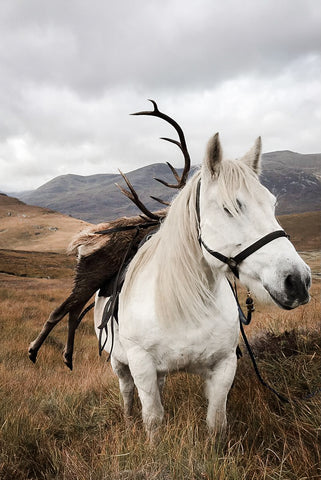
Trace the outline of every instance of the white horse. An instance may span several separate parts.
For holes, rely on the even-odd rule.
[[[308,302],[311,279],[310,269],[300,257],[275,218],[275,198],[258,180],[261,146],[259,137],[253,148],[240,160],[223,160],[219,138],[217,133],[209,142],[203,165],[174,200],[165,219],[158,232],[141,247],[129,266],[119,301],[119,326],[115,323],[115,341],[110,363],[118,377],[126,415],[130,415],[135,385],[142,405],[142,416],[148,436],[152,439],[163,418],[164,411],[161,400],[161,392],[167,372],[182,370],[197,373],[205,377],[208,402],[207,423],[211,431],[222,433],[226,427],[226,400],[235,375],[237,359],[236,352],[239,336],[238,308],[227,278],[232,272],[260,299],[271,299],[282,308],[291,309]],[[96,295],[95,325],[98,336],[103,311],[108,299]],[[111,345],[109,336],[105,350],[110,351]]]

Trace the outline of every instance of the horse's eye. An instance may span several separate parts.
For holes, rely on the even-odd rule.
[[[233,216],[229,210],[225,207],[223,207],[224,210],[227,215],[231,217]]]

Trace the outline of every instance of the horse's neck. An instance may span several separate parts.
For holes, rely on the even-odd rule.
[[[151,248],[156,248],[152,258],[153,266],[156,272],[156,308],[160,318],[175,318],[183,320],[187,318],[191,321],[197,322],[200,315],[206,314],[209,305],[215,303],[215,288],[217,279],[215,273],[211,270],[204,257],[198,239],[198,223],[196,205],[196,192],[199,174],[183,190],[174,201],[168,215]]]

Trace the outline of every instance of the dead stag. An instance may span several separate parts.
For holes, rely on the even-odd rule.
[[[75,271],[72,292],[64,302],[52,311],[36,339],[29,344],[29,357],[32,362],[36,362],[38,351],[54,327],[68,314],[68,335],[63,357],[65,363],[72,371],[73,365],[73,356],[75,332],[82,318],[81,314],[85,306],[95,292],[113,282],[114,277],[121,265],[125,253],[131,245],[127,258],[132,258],[135,254],[139,244],[147,234],[151,232],[166,215],[166,209],[152,212],[142,203],[133,187],[126,176],[120,172],[128,187],[129,191],[116,184],[123,194],[136,204],[143,214],[129,218],[123,217],[113,221],[93,226],[81,232],[72,242],[68,248],[70,254],[78,252],[78,259]],[[159,111],[156,101],[151,100],[155,110],[138,112],[132,115],[146,115],[153,116],[163,119],[174,127],[179,137],[179,141],[162,137],[165,140],[175,144],[181,149],[185,160],[185,166],[181,176],[172,165],[167,162],[177,182],[176,184],[170,184],[160,179],[155,179],[170,188],[180,189],[185,185],[190,169],[190,159],[183,131],[176,121],[167,115]],[[155,197],[151,197],[162,203],[167,203]]]

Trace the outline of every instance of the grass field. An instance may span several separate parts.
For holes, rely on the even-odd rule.
[[[66,335],[66,322],[59,324],[41,350],[36,366],[30,362],[27,355],[28,344],[36,335],[50,311],[65,298],[71,286],[71,277],[54,279],[32,278],[0,274],[0,343],[0,480],[53,479],[62,480],[145,479],[157,480],[204,479],[223,480],[236,479],[297,480],[321,478],[320,429],[321,394],[306,402],[301,401],[282,404],[259,384],[243,347],[244,356],[239,361],[235,382],[229,396],[228,407],[228,419],[229,427],[226,442],[221,445],[208,435],[205,422],[206,410],[202,381],[194,375],[178,374],[169,377],[164,392],[165,421],[161,431],[161,440],[158,446],[152,447],[147,443],[140,417],[140,405],[136,397],[133,422],[128,424],[124,421],[118,383],[104,357],[99,358],[90,314],[80,327],[76,337],[74,371],[70,372],[63,364],[61,355]],[[321,349],[320,306],[320,282],[315,278],[311,303],[292,312],[258,305],[253,322],[247,331],[254,347],[263,376],[278,390],[291,397],[301,397],[320,386]],[[314,270],[318,269],[318,258],[309,252]]]

